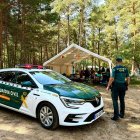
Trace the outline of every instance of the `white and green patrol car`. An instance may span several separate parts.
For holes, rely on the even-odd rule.
[[[42,126],[48,129],[54,129],[60,125],[67,126],[75,126],[79,125],[90,124],[104,114],[103,107],[104,107],[103,100],[100,93],[92,87],[79,83],[73,82],[67,78],[51,70],[35,69],[11,68],[13,69],[0,69],[0,106],[8,108],[28,115],[33,117],[38,118]]]

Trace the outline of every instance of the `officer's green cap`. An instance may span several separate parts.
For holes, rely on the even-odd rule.
[[[118,62],[122,62],[122,58],[121,57],[117,57],[116,60]]]

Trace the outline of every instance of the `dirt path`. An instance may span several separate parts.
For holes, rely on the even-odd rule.
[[[110,97],[110,93],[105,92],[105,89],[100,87],[95,87],[100,90],[104,98],[105,106],[105,110],[106,112],[101,118],[89,125],[77,127],[60,127],[56,130],[54,131],[50,131],[46,130],[40,126],[40,124],[34,119],[25,115],[20,114],[9,110],[8,109],[0,108],[0,140],[96,140],[102,140],[100,139],[107,140],[140,140],[140,88],[130,88],[126,95],[126,116],[124,119],[120,119],[117,123],[109,119],[112,115],[113,110],[112,109],[112,102]]]

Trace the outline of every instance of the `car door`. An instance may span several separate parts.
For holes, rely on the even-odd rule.
[[[28,74],[24,72],[18,71],[16,74],[15,79],[13,79],[13,82],[17,84],[18,86],[17,88],[19,95],[20,106],[19,107],[20,111],[22,111],[22,112],[30,114],[31,112],[34,101],[34,97],[33,92],[34,94],[34,89],[38,88],[36,84],[32,78]]]
[[[17,91],[17,87],[18,88],[16,84],[12,82],[12,79],[14,79],[16,75],[16,72],[12,71],[6,71],[4,72],[0,72],[0,103],[7,106],[17,109],[19,109],[20,103],[19,96],[19,92]]]
[[[28,112],[28,106],[26,102],[26,99],[28,95],[32,90],[32,89],[36,87],[35,83],[33,81],[29,75],[27,73],[18,71],[6,71],[8,72],[4,72],[0,73],[1,76],[0,81],[0,103],[13,108],[16,109],[17,109],[23,112]],[[32,85],[33,86],[24,86],[23,88],[22,83],[31,81]],[[21,108],[22,106],[22,110]]]

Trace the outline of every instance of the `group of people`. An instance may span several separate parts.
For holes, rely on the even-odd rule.
[[[110,71],[109,68],[106,68],[102,67],[102,68],[98,70],[94,70],[92,67],[91,69],[87,68],[84,70],[77,71],[79,70],[77,70],[75,74],[74,80],[80,82],[87,81],[85,82],[90,81],[92,81],[94,83],[98,83],[107,84],[107,83],[109,80],[110,75]]]

